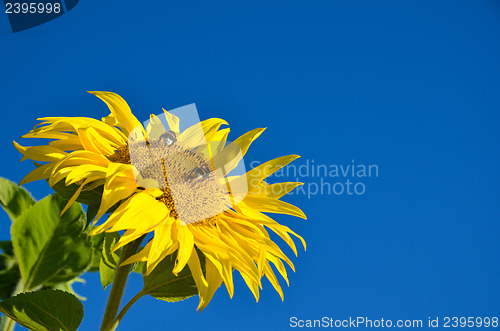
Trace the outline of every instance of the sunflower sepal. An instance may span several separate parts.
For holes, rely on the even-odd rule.
[[[90,223],[93,221],[97,214],[99,209],[99,205],[97,204],[92,204],[87,206],[86,215],[86,225],[85,229],[87,229]]]
[[[101,283],[104,290],[108,286],[112,284],[116,272],[116,268],[119,261],[122,249],[116,251],[112,251],[113,246],[117,243],[120,238],[120,235],[117,231],[112,233],[103,233],[104,239],[102,246],[102,256],[99,265],[99,270]]]
[[[76,199],[76,201],[86,205],[94,205],[98,204],[101,200],[103,189],[103,185],[100,185],[90,190],[84,189],[82,190],[79,195]],[[79,189],[80,185],[76,184],[67,185],[63,182],[65,181],[61,181],[52,186],[52,189],[61,196],[67,200],[70,200],[73,196]]]
[[[120,239],[121,237],[118,232],[106,232],[96,235],[92,235],[91,238],[98,237],[103,237],[100,249],[100,260],[98,264],[98,270],[100,274],[101,285],[102,285],[104,290],[113,283],[114,278],[116,271],[123,249],[123,247],[116,250],[113,249]],[[140,262],[133,263],[130,272],[135,272],[141,274],[141,275],[145,273],[145,262],[138,261]],[[90,225],[89,230],[94,229]]]

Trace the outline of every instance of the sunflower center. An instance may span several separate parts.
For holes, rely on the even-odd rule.
[[[186,148],[182,143],[177,142],[173,133],[169,132],[156,139],[152,139],[147,142],[132,142],[116,151],[113,161],[133,165],[137,171],[136,180],[139,188],[158,188],[164,193],[155,199],[165,204],[170,211],[171,216],[179,219],[184,224],[209,224],[214,225],[219,217],[218,215],[227,208],[228,196],[224,187],[213,170],[210,161],[200,152],[195,149]]]

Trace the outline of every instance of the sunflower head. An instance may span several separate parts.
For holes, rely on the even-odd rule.
[[[252,143],[265,129],[254,129],[229,143],[227,139],[230,131],[225,120],[213,118],[182,127],[183,115],[165,111],[161,116],[151,115],[149,122],[143,126],[132,113],[126,102],[119,95],[109,92],[91,92],[106,103],[112,113],[100,120],[82,117],[48,117],[39,119],[41,123],[23,137],[51,139],[47,145],[24,147],[14,142],[15,147],[24,155],[22,160],[32,159],[38,167],[28,174],[20,183],[44,179],[57,191],[69,199],[68,206],[77,201],[99,207],[94,224],[110,211],[109,217],[94,228],[91,234],[106,232],[121,232],[121,237],[113,249],[118,249],[147,234],[153,237],[139,252],[126,260],[124,264],[146,261],[148,275],[165,257],[175,254],[176,262],[172,272],[176,274],[189,267],[198,288],[201,310],[206,306],[219,286],[224,283],[231,297],[234,291],[232,274],[235,270],[239,272],[258,301],[261,280],[265,275],[283,299],[283,293],[271,263],[288,284],[287,272],[283,262],[294,268],[292,262],[271,239],[269,230],[281,237],[297,255],[296,246],[290,235],[300,238],[305,248],[305,241],[289,228],[274,221],[267,213],[282,213],[305,218],[304,213],[298,208],[280,199],[302,183],[290,182],[267,184],[265,179],[298,157],[294,155],[278,157],[246,172],[243,158]],[[203,269],[200,261],[201,255],[206,262]]]
[[[232,146],[233,151],[237,147],[237,154],[230,156],[219,155],[220,147],[220,141],[206,141],[206,136],[201,126],[196,124],[189,128],[191,135],[201,137],[195,141],[186,142],[177,139],[178,133],[168,128],[168,122],[164,114],[160,116],[151,116],[156,123],[167,123],[167,125],[156,125],[153,129],[149,126],[149,135],[144,131],[142,126],[136,128],[129,138],[126,151],[118,151],[115,160],[120,160],[126,164],[131,164],[138,187],[149,189],[157,189],[161,191],[161,199],[171,210],[171,214],[178,218],[183,225],[198,222],[214,222],[219,214],[230,208],[234,202],[234,197],[240,197],[246,193],[247,187],[242,180],[231,182],[226,178],[225,174],[228,169],[228,163],[242,154],[238,145]],[[230,158],[224,164],[215,169],[215,164],[222,157]],[[240,177],[246,174],[238,168]]]

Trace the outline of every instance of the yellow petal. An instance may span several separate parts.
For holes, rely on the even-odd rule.
[[[250,146],[252,142],[260,136],[265,129],[266,128],[259,128],[250,131],[246,133],[238,138],[233,142],[227,146],[219,153],[213,156],[213,165],[215,169],[223,169],[224,173],[227,174],[236,167],[246,153]]]
[[[72,170],[81,165],[91,165],[96,166],[96,170],[101,166],[104,170],[110,162],[107,158],[101,155],[97,154],[87,151],[75,151],[70,153],[56,163],[53,168],[50,177],[49,181],[49,185],[53,186],[62,179],[66,177]]]
[[[112,127],[117,126],[118,123],[117,122],[115,118],[111,112],[107,117],[102,117],[101,121]]]
[[[29,147],[31,146],[25,147],[20,145],[14,141],[14,145],[17,150],[23,155],[22,161],[29,159],[36,161],[51,162],[60,160],[63,157],[69,153],[64,152],[59,149],[49,146],[35,146]]]
[[[37,168],[33,170],[20,181],[19,185],[22,185],[36,180],[47,179],[49,178],[51,172],[53,167],[53,163],[46,163],[48,164],[41,165],[37,167]]]
[[[136,205],[135,201],[142,198],[140,196],[144,193],[137,193],[129,198],[118,206],[118,207],[109,217],[104,223],[94,228],[90,233],[90,235],[94,235],[99,234],[107,230],[113,226],[122,216],[130,210],[136,208],[140,208],[140,203]]]
[[[288,287],[289,285],[289,280],[288,282],[287,272],[285,267],[281,259],[278,258],[271,254],[268,254],[267,259],[268,257],[269,261],[273,263],[276,267],[278,271],[285,280],[287,284]]]
[[[306,243],[304,239],[299,235],[294,232],[287,227],[276,223],[276,226],[269,226],[269,228],[284,240],[291,248],[294,252],[297,257],[297,250],[294,242],[288,233],[290,233],[297,237],[302,243],[305,251],[306,247]]]
[[[134,178],[132,167],[129,165],[117,163],[109,163],[106,173],[106,180],[103,191],[100,207],[95,217],[94,224],[98,220],[112,207],[120,201],[130,196],[137,188]]]
[[[261,285],[257,282],[256,282],[245,274],[243,273],[241,273],[241,275],[248,287],[250,289],[256,300],[257,303],[259,300],[260,293],[259,292],[259,285]]]
[[[306,242],[301,236],[297,234],[287,227],[278,223],[274,220],[268,216],[258,211],[251,208],[245,208],[241,211],[246,214],[237,213],[230,210],[227,210],[223,213],[232,218],[238,218],[246,221],[251,223],[260,224],[264,225],[272,230],[288,243],[291,248],[296,252],[295,245],[288,234],[289,233],[295,236],[300,239],[305,249],[306,249]]]
[[[211,139],[214,134],[218,131],[219,127],[223,124],[227,125],[227,122],[221,119],[216,118],[212,118],[200,122],[188,128],[179,135],[178,140],[187,148],[195,148],[202,145],[206,145]]]
[[[227,140],[228,135],[230,131],[230,128],[226,128],[218,131],[213,135],[210,141],[210,145],[216,147],[214,153],[219,153],[224,147]]]
[[[272,198],[268,198],[254,197],[248,194],[243,201],[238,204],[241,207],[248,209],[248,207],[254,209],[264,212],[286,214],[296,216],[305,219],[307,219],[306,215],[297,207],[284,201],[278,200]]]
[[[69,152],[69,151],[82,150],[83,148],[82,144],[78,136],[76,135],[71,135],[70,137],[58,140],[51,141],[49,142],[49,146],[60,149],[61,150]]]
[[[265,267],[265,274],[268,279],[271,283],[275,289],[279,294],[282,300],[283,301],[284,301],[284,297],[283,292],[275,275],[268,263],[267,263]]]
[[[163,109],[165,116],[167,122],[169,127],[169,130],[171,130],[177,134],[181,133],[180,132],[179,127],[179,118],[171,113]]]
[[[204,297],[203,304],[202,304],[200,299],[200,303],[198,307],[199,312],[203,311],[203,310],[208,304],[211,300],[216,291],[222,283],[222,278],[219,273],[217,269],[214,265],[210,259],[206,259],[206,280],[208,284],[208,288]]]
[[[152,243],[150,241],[142,250],[123,261],[120,266],[126,265],[139,262],[146,261],[150,251]]]
[[[122,130],[127,137],[134,129],[138,127],[142,127],[141,123],[137,119],[132,113],[129,106],[123,98],[117,94],[112,92],[98,91],[89,91],[89,93],[93,94],[99,98],[106,103],[114,117],[118,123],[118,125]]]
[[[129,229],[135,229],[143,227],[145,223],[152,226],[156,225],[164,219],[168,210],[163,203],[159,202],[148,194],[143,192],[139,192],[129,198],[118,207],[109,217],[107,221],[93,229],[90,234],[93,235],[101,233],[108,230],[109,232]],[[137,218],[139,214],[141,217]]]
[[[122,247],[135,240],[145,234],[142,230],[143,229],[128,229],[130,230],[126,230],[112,249],[112,253],[116,251]]]
[[[98,120],[92,118],[80,117],[44,117],[37,120],[45,121],[36,126],[35,129],[30,132],[30,134],[36,135],[44,133],[55,133],[59,132],[72,133],[77,133],[79,128],[92,127],[102,136],[109,140],[116,147],[121,146],[127,142],[127,137],[121,131]]]
[[[97,154],[106,155],[110,155],[114,154],[115,148],[112,146],[110,141],[100,135],[93,127],[89,126],[90,127],[80,128],[77,130],[81,143],[85,150],[93,152]]]
[[[230,297],[232,298],[234,294],[234,288],[231,263],[226,260],[222,260],[221,258],[206,251],[204,251],[206,258],[211,261],[223,280]]]
[[[132,198],[133,202],[131,204],[133,208],[131,207],[124,213],[119,218],[110,229],[109,232],[113,232],[122,230],[142,228],[145,226],[144,222],[153,227],[160,223],[165,219],[169,212],[168,208],[163,203],[159,202],[147,194],[139,193]],[[113,213],[108,221],[113,217],[114,213]]]
[[[297,187],[304,184],[300,182],[284,182],[280,183],[268,184],[262,181],[260,185],[256,187],[252,187],[249,193],[253,195],[257,195],[261,197],[267,197],[275,199],[279,199],[289,193]]]
[[[195,247],[193,247],[191,255],[187,263],[192,275],[198,290],[199,296],[199,304],[198,309],[205,304],[208,290],[208,285],[207,281],[204,276],[198,254]]]
[[[232,238],[225,234],[221,234],[220,239],[226,244],[229,249],[228,252],[231,259],[223,260],[222,267],[229,277],[229,273],[233,268],[238,270],[242,274],[244,273],[255,281],[259,282],[259,271],[255,264],[253,260],[242,247],[238,246],[241,244]],[[233,285],[231,283],[231,288],[228,288],[228,291],[231,297],[233,291],[232,287]]]
[[[150,115],[150,120],[147,126],[146,130],[149,138],[152,139],[158,139],[161,135],[167,131],[158,117],[153,114]]]
[[[61,212],[61,216],[66,212],[69,207],[74,203],[79,196],[83,188],[89,181],[90,180],[87,180],[83,182],[70,199]]]
[[[190,257],[192,252],[192,248],[194,245],[194,238],[192,234],[189,229],[189,225],[177,225],[178,232],[177,233],[179,245],[179,249],[175,266],[172,272],[177,275],[184,268]]]
[[[246,175],[246,179],[248,182],[250,184],[259,182],[271,175],[278,170],[282,168],[291,162],[300,157],[301,156],[295,155],[289,155],[287,156],[279,157],[262,164],[248,171]]]
[[[149,275],[163,259],[167,258],[177,250],[179,246],[177,242],[175,244],[166,249],[162,252],[160,257],[152,264],[149,267],[144,274],[145,275]]]
[[[172,236],[172,227],[175,221],[175,219],[167,215],[167,218],[160,224],[155,227],[154,232],[154,236],[151,241],[152,243],[151,249],[148,258],[148,264],[147,266],[148,270],[154,269],[150,266],[154,264],[156,265],[162,254],[162,252],[169,248],[174,244]]]
[[[106,175],[106,168],[104,167],[88,164],[84,164],[73,168],[71,172],[66,176],[65,184],[68,186],[75,183],[79,182],[89,177],[93,177],[104,178]]]

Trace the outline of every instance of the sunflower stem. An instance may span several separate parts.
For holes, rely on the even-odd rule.
[[[16,325],[15,321],[6,316],[4,316],[4,318],[2,322],[2,325],[1,330],[4,331],[10,331],[14,330],[15,325]]]
[[[114,321],[113,324],[110,329],[112,331],[116,330],[120,322],[123,318],[124,316],[127,312],[132,306],[136,302],[143,296],[144,296],[144,293],[141,291],[130,300],[124,307],[120,312]]]
[[[136,253],[145,236],[143,236],[138,239],[126,245],[122,250],[113,282],[110,294],[108,300],[105,312],[101,326],[101,331],[107,331],[114,330],[113,325],[119,309],[126,283],[132,267],[131,265],[120,266],[123,261]]]

